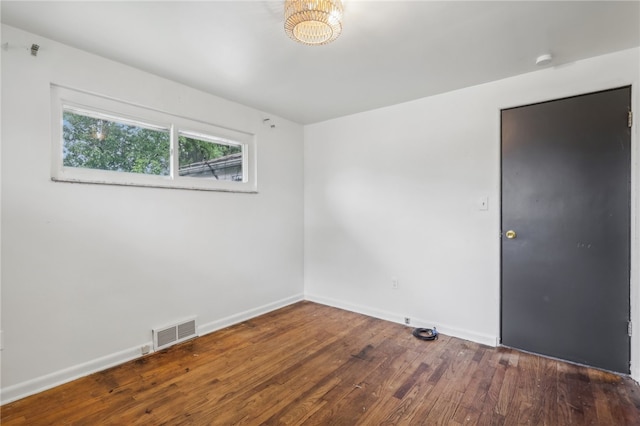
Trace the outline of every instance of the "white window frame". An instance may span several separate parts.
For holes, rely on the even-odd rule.
[[[167,188],[198,190],[257,193],[256,170],[256,139],[254,134],[225,128],[201,121],[175,115],[126,102],[57,85],[51,84],[52,145],[51,166],[51,177],[52,181],[83,183]],[[63,113],[65,109],[81,113],[85,112],[90,116],[101,117],[155,130],[168,129],[170,133],[170,174],[165,176],[63,166]],[[191,134],[213,142],[238,145],[242,146],[243,181],[229,181],[179,175],[179,153],[178,139],[179,133]]]

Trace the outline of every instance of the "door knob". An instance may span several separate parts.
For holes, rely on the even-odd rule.
[[[508,230],[505,234],[505,236],[509,239],[515,239],[517,236],[516,232],[513,230]]]

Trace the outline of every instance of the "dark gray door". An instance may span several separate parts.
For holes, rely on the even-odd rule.
[[[630,341],[628,330],[630,315],[630,181],[631,134],[628,121],[632,88],[625,87],[502,111],[502,260],[501,335],[503,345],[622,373],[629,373]]]

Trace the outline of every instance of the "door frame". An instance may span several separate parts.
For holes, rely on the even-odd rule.
[[[502,200],[502,121],[501,114],[503,110],[573,97],[596,92],[631,86],[631,108],[634,115],[631,130],[631,158],[630,231],[630,253],[629,306],[632,329],[630,356],[630,376],[640,383],[640,163],[640,81],[619,80],[598,85],[586,84],[583,88],[566,93],[547,93],[534,98],[527,99],[511,104],[502,104],[496,113],[497,131],[498,138],[497,143],[498,169],[497,181],[498,195],[497,204],[499,208],[497,218],[499,234],[498,239],[499,250],[498,267],[499,284],[496,290],[496,295],[498,302],[496,345],[502,347],[502,288],[503,284],[502,269]]]

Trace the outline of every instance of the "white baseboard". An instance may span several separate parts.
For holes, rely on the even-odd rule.
[[[201,324],[198,328],[198,334],[201,336],[211,333],[224,328],[256,317],[281,308],[304,300],[304,297],[301,293],[287,298],[239,313],[211,322],[205,324]]]
[[[430,328],[435,326],[440,333],[493,347],[497,346],[498,336],[485,334],[440,323],[428,319],[412,318],[411,319],[411,327],[421,327]],[[314,302],[346,310],[385,320],[397,323],[404,324],[404,315],[396,313],[377,309],[316,295],[306,294],[304,299]]]
[[[46,390],[91,374],[132,360],[142,356],[141,351],[142,346],[147,345],[153,349],[153,342],[149,341],[128,349],[108,355],[43,376],[0,389],[0,406]],[[299,294],[208,323],[198,326],[198,335],[204,335],[289,305],[304,300],[303,294]]]
[[[111,354],[80,364],[20,383],[4,388],[0,389],[0,401],[2,405],[43,391],[94,373],[137,358],[141,356],[141,347],[146,344],[153,348],[153,343],[150,341],[128,349]]]

